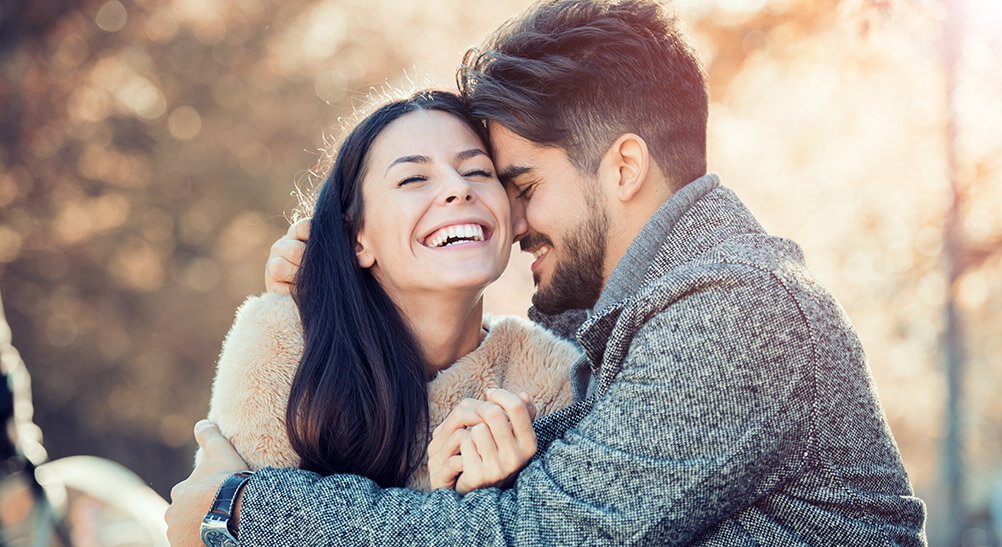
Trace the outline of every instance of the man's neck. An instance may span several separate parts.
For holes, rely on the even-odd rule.
[[[607,241],[606,256],[603,273],[603,287],[607,284],[615,268],[648,221],[673,194],[666,182],[661,179],[645,185],[644,189],[633,199],[625,203],[615,203],[609,213],[610,220]]]
[[[678,220],[694,203],[706,194],[719,186],[719,178],[714,174],[707,174],[687,184],[662,201],[654,211],[640,218],[643,222],[639,228],[621,232],[620,246],[625,242],[625,249],[613,249],[611,242],[606,256],[611,258],[605,264],[611,268],[604,279],[603,290],[593,309],[597,312],[627,296],[640,287],[646,273],[660,248]]]

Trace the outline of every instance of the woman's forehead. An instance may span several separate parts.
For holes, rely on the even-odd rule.
[[[372,167],[387,166],[402,157],[414,156],[435,157],[450,157],[463,151],[476,148],[486,151],[486,147],[466,121],[450,113],[437,110],[417,110],[403,115],[387,125],[374,141],[369,151],[369,158]]]

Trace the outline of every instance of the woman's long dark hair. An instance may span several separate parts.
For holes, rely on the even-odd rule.
[[[357,235],[362,226],[364,206],[361,193],[368,152],[375,139],[390,123],[411,111],[436,110],[450,113],[469,124],[486,145],[485,127],[472,121],[465,104],[456,94],[439,91],[424,91],[384,105],[358,123],[341,145],[333,166],[316,199],[310,234],[296,281],[294,297],[300,312],[305,342],[303,355],[292,385],[286,413],[287,428],[291,444],[302,459],[302,467],[322,474],[347,473],[367,476],[383,487],[403,486],[424,455],[428,427],[427,373],[422,354],[402,315],[368,269],[359,267],[355,250]]]

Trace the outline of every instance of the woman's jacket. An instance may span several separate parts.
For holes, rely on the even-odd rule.
[[[285,418],[290,388],[303,351],[302,329],[297,308],[289,295],[267,293],[248,298],[237,311],[235,321],[224,342],[213,386],[208,418],[220,427],[252,469],[264,467],[298,468],[300,459],[292,448],[287,434]],[[436,375],[428,384],[430,433],[463,398],[484,399],[486,388],[502,388],[515,393],[526,391],[537,408],[537,418],[569,405],[573,401],[567,372],[580,353],[574,345],[527,320],[510,316],[487,316],[484,320],[487,336],[479,347]],[[408,486],[424,490],[429,489],[426,460],[410,478]]]

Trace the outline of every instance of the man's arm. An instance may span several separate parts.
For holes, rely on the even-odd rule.
[[[762,300],[759,306],[723,307],[734,287],[714,286],[691,292],[650,319],[635,335],[619,375],[583,420],[520,473],[514,489],[484,489],[462,497],[444,489],[425,494],[407,489],[382,489],[367,479],[346,475],[322,476],[299,470],[264,469],[250,479],[244,493],[240,531],[249,543],[271,545],[365,543],[379,544],[398,538],[428,544],[608,541],[612,543],[649,542],[686,542],[767,492],[800,466],[809,418],[804,398],[809,344],[801,343],[805,326],[789,296],[781,290],[769,290],[756,280]],[[787,315],[779,326],[772,317],[777,309]]]
[[[202,450],[203,456],[188,478],[173,487],[171,493],[171,504],[165,514],[165,520],[168,525],[168,538],[172,547],[203,547],[199,532],[202,519],[207,513],[220,486],[227,477],[236,472],[248,470],[248,467],[233,447],[221,434],[216,426],[205,419],[195,424],[194,431],[196,440]],[[238,519],[241,498],[236,499],[232,518]]]

